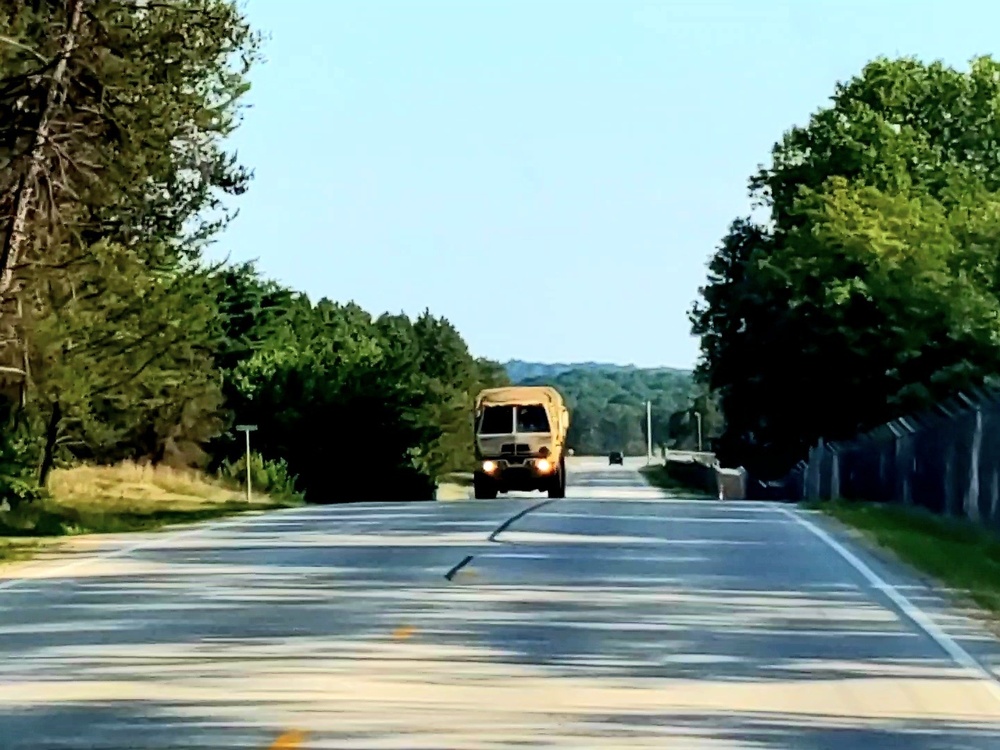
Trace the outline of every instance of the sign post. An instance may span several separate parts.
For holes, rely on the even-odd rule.
[[[237,425],[235,430],[244,432],[246,437],[246,482],[247,502],[251,503],[251,466],[250,437],[250,432],[254,431],[258,429],[256,425]]]
[[[647,421],[647,465],[650,465],[652,461],[652,454],[651,411],[651,401],[646,401]]]

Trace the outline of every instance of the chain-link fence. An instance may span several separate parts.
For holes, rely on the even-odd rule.
[[[802,462],[782,481],[769,483],[753,482],[753,496],[787,499],[858,499],[914,505],[943,515],[962,516],[1000,529],[1000,390],[978,390],[962,394],[925,412],[890,422],[852,440],[820,444],[813,448],[808,459]]]

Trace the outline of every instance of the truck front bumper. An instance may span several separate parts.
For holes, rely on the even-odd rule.
[[[557,473],[558,465],[547,459],[532,458],[521,461],[511,461],[507,459],[495,459],[483,461],[478,473],[483,480],[495,483],[500,491],[515,490],[528,490],[543,489],[547,487]]]

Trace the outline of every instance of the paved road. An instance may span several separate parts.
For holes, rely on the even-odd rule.
[[[307,730],[306,748],[906,748],[1000,748],[1000,690],[976,664],[959,664],[971,655],[984,664],[999,663],[997,642],[954,613],[919,582],[835,537],[824,539],[797,514],[777,505],[669,499],[646,487],[635,470],[583,459],[574,462],[570,497],[536,508],[493,535],[506,520],[544,500],[538,495],[496,500],[300,509],[175,533],[100,542],[90,557],[25,566],[0,589],[0,744],[8,750],[264,748],[285,728]],[[444,574],[472,556],[450,581]]]

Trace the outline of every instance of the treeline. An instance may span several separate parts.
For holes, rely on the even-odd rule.
[[[703,412],[706,420],[703,429],[706,435],[718,426],[711,406],[695,387],[689,372],[667,369],[580,367],[550,375],[523,379],[522,383],[553,385],[565,396],[571,415],[568,444],[579,455],[600,455],[618,449],[629,455],[645,455],[647,449],[646,428],[647,423],[646,402],[651,401],[653,446],[688,447],[696,442],[695,410]]]
[[[814,114],[806,126],[791,128],[773,148],[771,163],[749,179],[750,198],[769,213],[760,223],[745,217],[734,222],[711,262],[709,279],[692,314],[694,332],[701,337],[703,357],[698,376],[719,394],[727,422],[719,456],[729,465],[743,464],[762,478],[781,477],[819,439],[843,439],[994,377],[1000,368],[1000,75],[1000,63],[986,57],[974,59],[967,72],[911,59],[877,59],[849,82],[837,86],[829,105]]]
[[[126,459],[232,470],[244,447],[231,428],[241,421],[259,425],[252,439],[265,461],[297,477],[296,488],[314,502],[390,497],[427,497],[438,475],[470,465],[471,456],[471,393],[481,386],[507,382],[500,365],[475,359],[450,323],[426,313],[415,320],[391,315],[374,318],[355,306],[310,299],[262,278],[252,266],[213,266],[204,260],[204,248],[230,220],[229,200],[247,189],[251,175],[225,147],[225,139],[238,125],[249,68],[258,61],[258,38],[231,0],[179,0],[169,3],[122,3],[115,0],[53,0],[8,4],[0,13],[0,494],[11,505],[38,497],[53,466],[80,461],[111,463]]]

